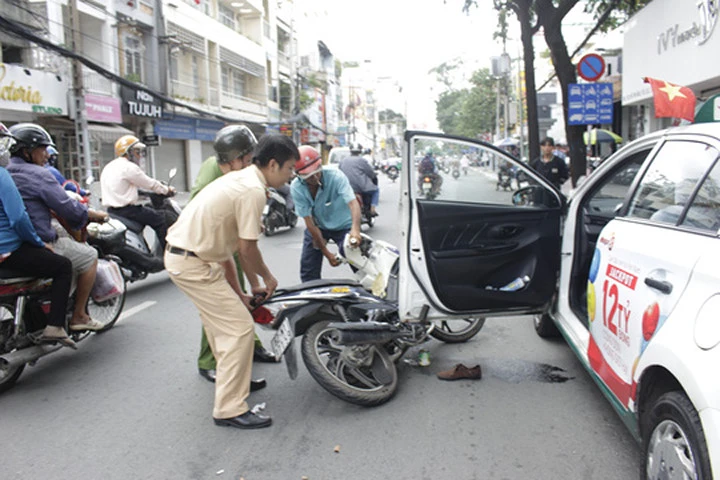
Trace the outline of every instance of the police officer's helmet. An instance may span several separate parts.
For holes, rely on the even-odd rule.
[[[243,125],[228,125],[217,132],[213,146],[216,153],[217,162],[221,164],[230,164],[234,159],[243,157],[254,150],[258,142],[255,136],[247,126]]]

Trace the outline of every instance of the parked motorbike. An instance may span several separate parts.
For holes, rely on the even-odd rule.
[[[59,344],[41,343],[39,339],[46,324],[51,302],[50,293],[51,279],[29,277],[8,269],[0,269],[0,393],[9,389],[16,383],[26,365],[34,365],[38,359],[62,348]],[[90,317],[104,324],[104,328],[93,333],[103,333],[112,328],[120,316],[125,300],[125,281],[122,277],[115,257],[100,253],[98,269],[107,268],[114,280],[108,291],[106,276],[99,273],[87,306]],[[69,331],[69,335],[76,342],[80,342],[92,333],[88,331],[78,332]],[[66,322],[72,317],[75,296],[74,292],[68,302]],[[97,248],[98,236],[89,236],[88,243]],[[89,231],[96,224],[92,223],[88,227]]]
[[[414,323],[401,321],[397,301],[397,275],[399,268],[399,251],[391,244],[363,235],[360,245],[351,244],[349,234],[344,241],[345,261],[357,269],[354,279],[345,280],[329,279],[311,281],[292,287],[279,289],[253,313],[278,331],[270,343],[277,358],[284,356],[291,379],[297,377],[297,363],[294,344],[295,337],[301,337],[301,353],[304,364],[314,379],[331,394],[343,400],[362,406],[375,406],[391,400],[399,386],[396,364],[407,350],[428,340],[430,336],[449,343],[464,342],[476,335],[484,325],[485,318],[473,318],[449,321],[428,321],[426,308],[421,321]]]
[[[123,275],[128,281],[132,282],[146,278],[148,274],[160,272],[164,269],[163,257],[164,253],[159,239],[155,238],[154,241],[149,241],[144,235],[145,227],[139,223],[119,215],[110,214],[112,219],[109,223],[115,230],[116,237],[124,239],[122,243],[108,243],[102,246],[104,254],[111,254],[118,257]],[[182,211],[179,204],[172,198],[173,194],[164,195],[151,192],[141,192],[148,197],[150,202],[147,206],[156,210],[164,215],[168,227],[176,221]],[[174,168],[170,170],[168,186],[178,171]]]
[[[294,228],[297,224],[298,218],[294,210],[288,208],[286,198],[274,188],[270,187],[268,190],[268,198],[262,214],[262,221],[264,228],[264,233],[267,237],[275,234],[279,228],[284,227]]]

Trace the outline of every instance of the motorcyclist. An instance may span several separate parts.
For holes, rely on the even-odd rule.
[[[361,240],[360,233],[361,214],[358,202],[347,178],[343,173],[335,169],[322,169],[322,158],[315,148],[306,145],[299,147],[300,158],[295,165],[296,178],[291,182],[291,190],[298,216],[303,218],[306,225],[301,256],[301,281],[304,282],[321,278],[323,256],[327,259],[332,266],[337,266],[341,263],[327,247],[327,241],[333,239],[342,253],[345,234],[349,234],[359,246]]]
[[[74,182],[68,181],[58,169],[58,161],[59,151],[53,146],[47,146],[48,162],[45,167],[51,172],[61,186],[66,190],[77,193],[83,197],[89,196],[90,192],[81,188]]]
[[[347,177],[354,192],[360,195],[362,199],[363,205],[370,205],[370,213],[373,217],[378,215],[376,209],[379,199],[378,177],[372,167],[365,158],[361,156],[362,152],[362,146],[358,144],[350,145],[350,155],[339,162],[339,168]]]
[[[422,192],[422,185],[424,177],[428,176],[431,178],[434,193],[439,192],[442,182],[442,178],[438,172],[438,165],[433,153],[432,148],[428,147],[425,150],[425,155],[418,165],[418,187]]]
[[[50,244],[55,252],[70,259],[77,282],[74,310],[69,323],[70,330],[77,331],[102,329],[104,325],[90,317],[86,310],[89,297],[96,276],[98,255],[96,250],[85,242],[77,241],[69,235],[66,230],[80,231],[89,221],[105,221],[107,214],[95,211],[68,196],[52,175],[44,166],[47,162],[47,146],[54,146],[51,136],[41,126],[30,123],[21,123],[12,126],[9,130],[17,142],[11,149],[12,156],[8,169],[23,198],[28,214],[39,237],[46,243]]]
[[[11,177],[4,168],[0,168],[0,267],[14,270],[21,274],[52,279],[50,290],[51,301],[47,324],[40,338],[41,341],[52,342],[56,341],[71,348],[76,348],[75,343],[65,331],[65,316],[72,279],[72,267],[69,259],[53,252],[51,247],[38,236],[33,226],[19,192]],[[0,164],[7,165],[10,149],[14,143],[14,139],[4,124],[0,123]]]
[[[144,226],[149,226],[154,230],[164,250],[166,240],[167,226],[165,217],[162,212],[138,204],[138,188],[146,189],[162,195],[171,195],[175,193],[174,188],[148,176],[139,165],[146,152],[146,146],[136,137],[132,135],[125,135],[117,140],[115,144],[115,152],[116,158],[105,166],[100,176],[102,203],[109,213],[134,221]]]

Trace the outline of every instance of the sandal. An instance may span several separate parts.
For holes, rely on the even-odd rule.
[[[69,324],[69,330],[74,331],[87,331],[85,330],[93,331],[97,331],[103,329],[105,325],[102,323],[93,319],[89,319],[87,322],[80,324]]]

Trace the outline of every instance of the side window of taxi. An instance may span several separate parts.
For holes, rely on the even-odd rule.
[[[608,175],[604,183],[592,193],[587,203],[587,214],[611,218],[615,216],[618,207],[622,205],[628,190],[644,161],[651,150],[645,149],[631,155],[623,164],[620,168]]]
[[[714,179],[704,181],[708,171],[718,156],[718,150],[702,142],[684,141],[668,141],[661,147],[642,179],[640,184],[631,201],[627,216],[631,218],[638,218],[664,224],[677,225],[686,222],[695,222],[695,226],[704,225],[706,229],[711,224],[717,223],[717,218],[710,222],[707,218],[699,219],[707,216],[707,209],[712,208],[717,199],[716,183]],[[694,194],[698,189],[703,193],[696,205],[693,204]],[[686,210],[693,211],[692,215],[686,215]]]

